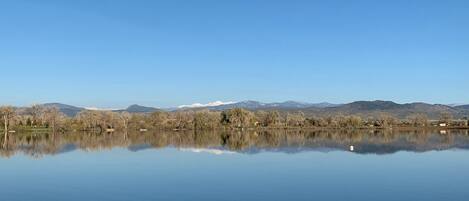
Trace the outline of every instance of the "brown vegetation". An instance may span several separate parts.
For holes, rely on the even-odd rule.
[[[175,130],[204,130],[227,129],[231,130],[258,129],[295,129],[316,128],[339,129],[344,128],[351,129],[374,128],[415,127],[441,126],[442,122],[447,127],[467,127],[469,120],[454,120],[450,114],[442,113],[440,119],[431,121],[425,114],[413,114],[405,119],[398,119],[388,113],[382,113],[375,117],[364,118],[356,115],[338,115],[323,117],[307,116],[301,112],[281,113],[273,110],[252,112],[248,110],[237,108],[220,111],[201,110],[197,111],[186,110],[171,112],[157,111],[149,114],[121,112],[84,110],[74,117],[68,117],[62,114],[57,108],[35,105],[25,110],[17,111],[12,107],[1,107],[0,112],[3,121],[0,123],[6,135],[10,129],[49,129],[52,133],[70,131],[84,131],[100,133],[118,131]]]

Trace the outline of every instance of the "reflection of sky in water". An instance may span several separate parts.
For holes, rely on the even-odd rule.
[[[229,154],[215,155],[221,149],[182,149],[176,148],[144,149],[134,153],[125,148],[115,148],[111,150],[88,152],[79,150],[52,156],[46,155],[39,159],[19,154],[7,159],[0,159],[0,194],[3,200],[13,201],[36,200],[77,200],[136,200],[141,201],[154,200],[309,200],[465,200],[469,195],[467,178],[469,178],[469,152],[461,150],[431,151],[420,153],[402,151],[390,155],[358,154],[343,151],[321,152],[301,152],[294,154],[282,152],[260,152],[256,154]]]

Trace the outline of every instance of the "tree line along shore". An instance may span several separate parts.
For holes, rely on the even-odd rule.
[[[195,110],[184,110],[171,112],[161,111],[150,113],[136,113],[90,110],[85,110],[72,117],[65,116],[57,107],[47,107],[39,105],[34,105],[28,108],[19,110],[10,106],[0,106],[1,129],[4,133],[29,130],[42,130],[56,132],[82,131],[97,132],[130,131],[165,130],[204,130],[227,129],[314,129],[318,128],[327,129],[366,129],[371,128],[375,129],[394,128],[433,128],[437,127],[454,128],[468,128],[468,118],[454,119],[450,113],[442,113],[439,119],[431,120],[424,114],[413,114],[404,119],[399,119],[387,113],[381,113],[374,117],[363,118],[357,115],[332,115],[324,117],[305,116],[302,112],[285,113],[273,110],[269,111],[251,111],[240,108],[229,109],[224,111]]]

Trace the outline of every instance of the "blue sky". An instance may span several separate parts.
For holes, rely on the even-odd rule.
[[[439,1],[423,0],[367,1],[235,0],[161,1],[129,0],[107,1],[103,0],[61,1],[44,0],[38,1],[0,0],[0,84],[4,86],[0,95],[0,104],[24,105],[46,102],[59,102],[81,106],[122,107],[135,103],[152,106],[165,107],[197,102],[255,100],[270,102],[289,100],[342,103],[358,100],[390,100],[398,102],[469,103],[469,1],[461,0]]]

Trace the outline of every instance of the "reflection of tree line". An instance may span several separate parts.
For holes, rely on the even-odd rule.
[[[12,135],[5,141],[2,137],[2,144],[6,145],[0,150],[0,154],[4,157],[8,157],[20,152],[33,157],[39,157],[45,155],[52,155],[76,149],[87,151],[107,150],[115,147],[128,148],[132,146],[145,145],[154,148],[174,147],[179,148],[207,148],[224,149],[246,153],[255,153],[262,150],[275,151],[295,152],[307,150],[324,149],[334,149],[345,150],[352,145],[357,148],[356,152],[369,153],[390,153],[401,150],[418,151],[436,150],[454,148],[469,149],[469,135],[467,130],[455,130],[445,134],[432,133],[421,130],[393,132],[389,130],[366,130],[338,130],[334,131],[318,130],[311,131],[297,130],[267,131],[243,131],[203,132],[172,132],[140,133],[136,132],[128,133],[107,133],[103,134],[89,133],[43,134],[25,133]]]

